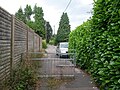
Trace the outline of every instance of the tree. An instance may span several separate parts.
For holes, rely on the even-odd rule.
[[[20,7],[18,11],[17,10],[17,14],[16,12],[15,15],[17,18],[25,23],[26,23],[26,19],[23,11],[21,7]]]
[[[52,31],[53,31],[49,22],[46,22],[46,40],[48,44],[50,39],[51,39],[52,35]]]
[[[36,26],[35,28],[35,22],[30,20],[26,22],[27,25],[34,30],[35,30]]]
[[[33,12],[32,13],[32,9],[31,6],[27,4],[25,9],[24,10],[25,16],[27,21],[31,20],[31,18],[30,18]]]
[[[61,17],[61,19],[59,23],[59,27],[57,33],[56,39],[56,43],[63,42],[68,42],[70,32],[70,28],[69,19],[67,13],[63,13]]]
[[[43,17],[44,15],[42,8],[43,7],[37,7],[35,4],[34,9],[34,14],[35,24],[35,28],[34,29],[37,34],[44,38],[45,38],[46,34],[45,27],[45,21]]]
[[[39,6],[35,5],[33,11],[30,5],[26,5],[26,8],[24,8],[24,12],[21,7],[20,7],[18,11],[15,15],[18,19],[22,21],[35,31],[36,33],[44,39],[46,38],[45,22],[44,17],[43,19],[44,15],[42,8],[43,7],[37,7]],[[31,18],[31,15],[34,15],[34,19],[32,22]]]

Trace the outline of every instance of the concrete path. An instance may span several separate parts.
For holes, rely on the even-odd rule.
[[[58,90],[100,90],[96,87],[95,83],[93,83],[89,75],[85,74],[82,70],[76,68],[75,70],[76,72],[75,76],[75,80],[74,80],[70,82],[66,83],[59,88]]]
[[[41,79],[40,83],[41,81],[41,83],[38,90],[99,90],[96,86],[94,82],[93,84],[93,82],[90,77],[90,76],[85,73],[81,70],[77,68],[75,68],[75,76],[73,80],[65,82],[60,83],[61,84],[57,86],[60,86],[56,88],[49,88],[48,86],[48,82],[50,82],[47,78],[45,79]],[[55,53],[56,51],[56,47],[51,45],[48,45],[48,48],[45,50],[49,53]],[[57,56],[52,54],[48,57],[53,58],[55,58]],[[53,81],[56,83],[58,83],[58,82]],[[52,85],[56,85],[58,84],[54,84]],[[52,81],[51,82],[52,84]]]
[[[46,50],[47,54],[46,52],[47,56],[46,54],[45,58],[39,58],[37,59],[41,62],[41,66],[38,71],[39,75],[38,73],[38,77],[48,77],[59,76],[57,77],[62,76],[72,76],[73,75],[74,77],[75,67],[73,63],[72,64],[72,59],[64,58],[58,58],[57,54],[56,56],[56,50],[55,52],[56,48],[55,46],[48,45],[48,48]]]

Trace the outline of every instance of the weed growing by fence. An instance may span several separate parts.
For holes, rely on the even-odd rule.
[[[7,88],[4,90],[35,90],[36,86],[36,83],[38,79],[37,80],[37,76],[36,69],[37,71],[37,66],[35,62],[31,62],[29,59],[27,62],[27,59],[24,63],[23,61],[20,66],[14,70],[13,69],[13,73],[11,77],[10,76],[10,80],[9,78],[5,83],[5,86],[3,86]]]

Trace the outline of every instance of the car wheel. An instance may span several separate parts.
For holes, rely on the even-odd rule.
[[[62,55],[60,55],[60,58],[62,58]]]

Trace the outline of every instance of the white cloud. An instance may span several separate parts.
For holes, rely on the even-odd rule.
[[[91,15],[86,15],[82,14],[84,15],[80,14],[82,15],[76,15],[76,17],[72,17],[71,19],[72,23],[71,21],[71,28],[72,26],[71,30],[74,30],[77,26],[81,25],[81,24],[89,19],[90,16],[91,18]]]
[[[84,6],[84,5],[88,5],[93,3],[93,0],[76,0],[76,2]]]
[[[12,14],[15,14],[20,7],[25,8],[26,4],[28,4],[32,6],[32,7],[36,4],[41,7],[42,7],[44,12],[44,16],[45,20],[49,21],[52,27],[55,25],[56,33],[57,31],[58,26],[60,19],[60,18],[67,5],[69,1],[70,0],[1,0],[0,5],[3,8]],[[83,21],[86,21],[91,15],[90,13],[86,13],[91,11],[92,7],[93,0],[72,0],[71,4],[70,5],[67,10],[68,15],[70,22],[72,30],[79,25],[83,23]]]
[[[55,29],[53,28],[55,24],[56,28],[55,26],[56,31],[58,27],[58,22],[61,16],[61,10],[57,10],[57,9],[51,6],[48,8],[43,8],[45,14],[44,18],[46,18],[44,19],[50,22],[52,28]],[[56,32],[57,34],[57,31]]]
[[[71,26],[72,30],[76,28],[76,27],[80,25],[92,16],[90,12],[91,12],[93,5],[92,7],[93,0],[74,0],[71,4],[68,10],[68,14],[71,22]]]

